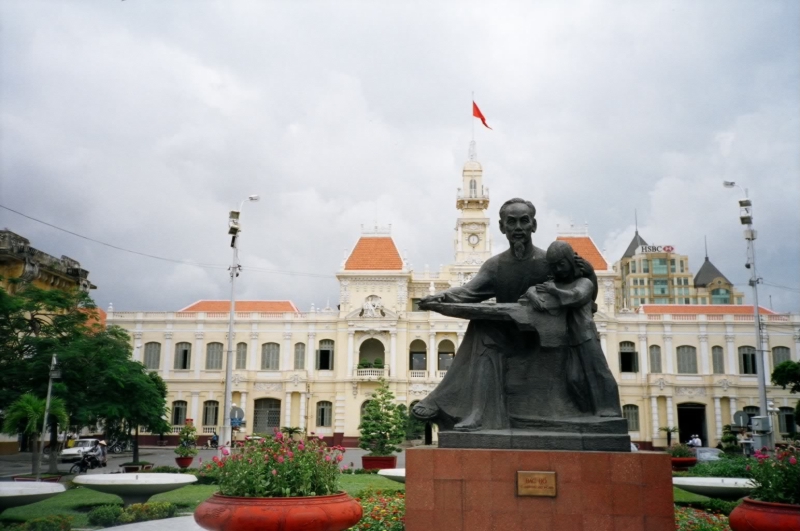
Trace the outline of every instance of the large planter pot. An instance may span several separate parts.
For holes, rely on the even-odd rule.
[[[193,461],[193,457],[189,456],[191,457],[176,457],[175,460],[178,467],[183,469],[187,468],[191,465]]]
[[[397,456],[362,456],[362,468],[367,469],[391,469],[396,468]]]
[[[344,531],[360,521],[363,511],[361,505],[344,492],[336,495],[311,497],[260,498],[233,497],[216,494],[199,505],[194,513],[194,518],[198,525],[207,530],[214,531]]]
[[[800,505],[796,505],[762,502],[745,497],[742,503],[736,507],[729,517],[729,525],[733,531],[784,531],[792,529],[800,529]]]
[[[15,475],[11,478],[16,482],[36,482],[37,480],[35,475]],[[55,483],[59,483],[62,475],[41,475],[38,481],[45,482]]]
[[[697,463],[697,457],[671,457],[671,462],[673,470],[685,470]]]

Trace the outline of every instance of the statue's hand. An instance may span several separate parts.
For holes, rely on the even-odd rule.
[[[441,303],[445,302],[446,296],[445,292],[441,292],[422,298],[419,303],[419,307],[424,309],[424,307],[432,303]]]
[[[544,306],[543,308],[542,302],[538,295],[539,289],[540,286],[535,286],[528,289],[525,294],[525,298],[530,301],[531,306],[534,310],[539,311],[544,311]]]
[[[588,272],[593,271],[591,267],[583,258],[579,256],[577,252],[574,253],[575,261],[584,277],[586,276]]]
[[[556,287],[553,281],[547,281],[543,283],[535,286],[534,287],[538,293],[545,293],[552,294],[556,291]]]

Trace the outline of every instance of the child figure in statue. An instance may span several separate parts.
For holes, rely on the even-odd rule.
[[[592,316],[592,309],[594,285],[590,280],[583,277],[575,259],[575,254],[571,246],[563,241],[555,241],[547,249],[546,258],[553,279],[530,288],[526,294],[534,310],[545,311],[552,309],[553,299],[559,307],[567,310],[568,347],[567,380],[569,392],[582,411],[602,417],[622,417],[617,384],[608,366]],[[550,294],[546,302],[540,294]]]

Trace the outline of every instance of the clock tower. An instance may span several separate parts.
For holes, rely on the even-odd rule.
[[[462,282],[472,276],[491,255],[491,237],[489,227],[490,220],[487,216],[486,210],[489,204],[489,189],[484,186],[482,179],[482,166],[476,159],[476,145],[472,140],[469,151],[469,160],[465,163],[462,173],[462,187],[457,190],[456,206],[459,211],[459,216],[456,223],[454,244],[455,250],[455,262],[453,266],[453,272],[457,273]]]

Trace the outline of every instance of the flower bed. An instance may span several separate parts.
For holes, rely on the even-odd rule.
[[[711,514],[707,512],[690,508],[676,507],[675,511],[676,531],[732,531],[728,524],[728,518],[722,515]]]
[[[363,507],[363,516],[360,522],[348,531],[405,531],[404,521],[405,511],[405,493],[400,491],[365,490],[355,497]]]

